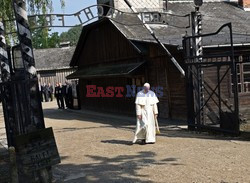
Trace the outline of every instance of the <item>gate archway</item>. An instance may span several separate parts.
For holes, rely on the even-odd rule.
[[[233,43],[232,30],[231,22],[222,26],[217,32],[209,34],[201,34],[196,36],[184,37],[183,43],[185,52],[186,73],[188,116],[188,125],[189,129],[199,129],[197,130],[207,129],[216,130],[229,133],[239,134],[239,121],[240,123],[239,114],[238,89],[236,66]],[[202,55],[198,55],[194,52],[195,44],[195,39],[200,38],[205,39],[210,37],[214,38],[221,35],[225,36],[225,29],[230,30],[227,34],[229,42],[229,46],[227,50],[223,52],[207,52],[204,50]]]

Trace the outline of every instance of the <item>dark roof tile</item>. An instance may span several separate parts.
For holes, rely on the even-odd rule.
[[[250,42],[250,12],[247,12],[238,7],[233,4],[222,2],[210,2],[208,3],[204,3],[200,10],[203,16],[203,33],[209,33],[216,32],[222,25],[227,23],[232,22],[234,37],[234,43],[243,43]],[[159,39],[165,44],[178,45],[182,45],[182,37],[187,33],[191,35],[191,28],[185,29],[188,24],[187,18],[179,17],[167,17],[170,19],[166,22],[170,25],[150,25]],[[134,15],[126,15],[121,23],[111,20],[116,27],[129,39],[133,40],[150,41],[154,41],[152,37],[146,29],[141,25],[139,25],[139,19]],[[194,11],[194,7],[193,3],[187,2],[178,3],[174,3],[168,2],[168,9],[169,13],[180,15],[184,15],[188,14],[192,11]],[[230,39],[228,34],[224,34],[222,35],[218,35],[219,39],[209,38],[204,39],[204,45],[217,44],[228,44]],[[225,33],[228,32],[225,28]]]
[[[75,47],[69,47],[67,48],[59,48],[41,49],[34,49],[34,53],[36,65],[37,70],[53,69],[57,69],[68,68],[74,52],[75,51]]]

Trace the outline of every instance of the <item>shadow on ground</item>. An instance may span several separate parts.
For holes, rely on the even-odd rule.
[[[146,151],[142,151],[135,155],[121,155],[114,157],[95,156],[91,155],[86,155],[87,159],[88,157],[92,163],[88,164],[75,165],[71,164],[65,164],[57,165],[54,169],[54,177],[58,180],[57,182],[79,183],[86,182],[94,182],[111,183],[115,182],[124,183],[132,182],[145,183],[151,183],[155,181],[150,179],[147,174],[141,174],[139,170],[146,166],[158,166],[159,169],[161,165],[168,166],[180,166],[183,164],[178,163],[178,159],[172,157],[163,159],[158,161],[154,159],[156,155],[154,152]]]
[[[126,145],[130,146],[133,145],[131,141],[121,140],[104,140],[100,142],[105,143],[112,144],[121,145]]]
[[[65,128],[57,130],[57,132],[74,131],[81,130],[85,130],[97,128],[108,128],[112,127],[121,129],[125,130],[134,131],[135,127],[135,117],[129,117],[122,115],[119,116],[117,115],[101,113],[98,113],[90,111],[80,111],[68,110],[48,109],[44,109],[44,114],[46,118],[68,120],[66,121],[73,120],[86,121],[96,123],[104,124],[105,126],[96,127],[78,128]],[[233,137],[225,135],[205,132],[189,131],[185,128],[182,127],[186,125],[185,121],[169,120],[163,119],[159,119],[161,134],[158,136],[165,137],[174,138],[178,137],[185,138],[196,138],[216,140],[240,140],[244,141],[249,140],[249,138],[243,137]],[[113,140],[108,143],[126,144],[130,142],[118,142]]]

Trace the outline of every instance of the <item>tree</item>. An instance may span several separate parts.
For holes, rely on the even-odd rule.
[[[60,42],[59,33],[55,32],[56,33],[49,34],[49,28],[37,28],[32,31],[32,39],[33,47],[37,49],[46,48],[51,48],[58,47]],[[37,22],[42,25],[44,24],[46,20],[45,18],[41,16],[38,20]]]
[[[54,48],[59,47],[60,39],[59,33],[58,32],[50,33],[52,34],[47,34],[47,32],[42,29],[38,29],[40,30],[35,30],[35,32],[33,32],[32,43],[33,41],[33,47],[37,49],[50,48]]]
[[[8,32],[14,32],[16,31],[15,22],[11,20],[15,19],[14,18],[13,5],[12,6],[13,0],[0,0],[0,21],[5,21],[5,28],[7,31]],[[40,14],[44,14],[48,12],[52,12],[53,10],[52,4],[52,0],[26,0],[27,6],[27,10],[29,14],[36,14],[34,13]],[[62,8],[63,6],[64,8],[65,4],[64,0],[60,0]],[[7,41],[9,40],[7,36]],[[10,35],[13,36],[15,35]]]
[[[63,42],[69,41],[71,44],[72,45],[76,45],[79,39],[80,35],[82,31],[82,26],[76,26],[78,27],[74,27],[70,29],[66,32],[61,33],[60,37],[60,41]]]
[[[32,41],[33,47],[38,49],[39,48],[47,48],[48,46],[48,41],[49,33],[48,28],[37,28],[39,29],[34,29],[32,32]],[[40,24],[42,24],[46,21],[45,18],[41,17],[40,16],[37,22]]]
[[[60,37],[58,32],[55,32],[51,34],[49,38],[48,45],[49,48],[52,48],[59,47],[60,41]]]

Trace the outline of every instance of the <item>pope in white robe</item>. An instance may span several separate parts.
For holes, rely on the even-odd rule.
[[[157,104],[159,101],[156,95],[153,91],[150,90],[150,85],[147,83],[144,84],[144,89],[141,91],[137,93],[135,104],[136,104],[136,108],[137,122],[135,134],[134,138],[133,143],[135,143],[139,140],[144,144],[151,143],[155,143],[156,141],[156,125],[155,127],[156,120],[158,113],[158,109]]]

